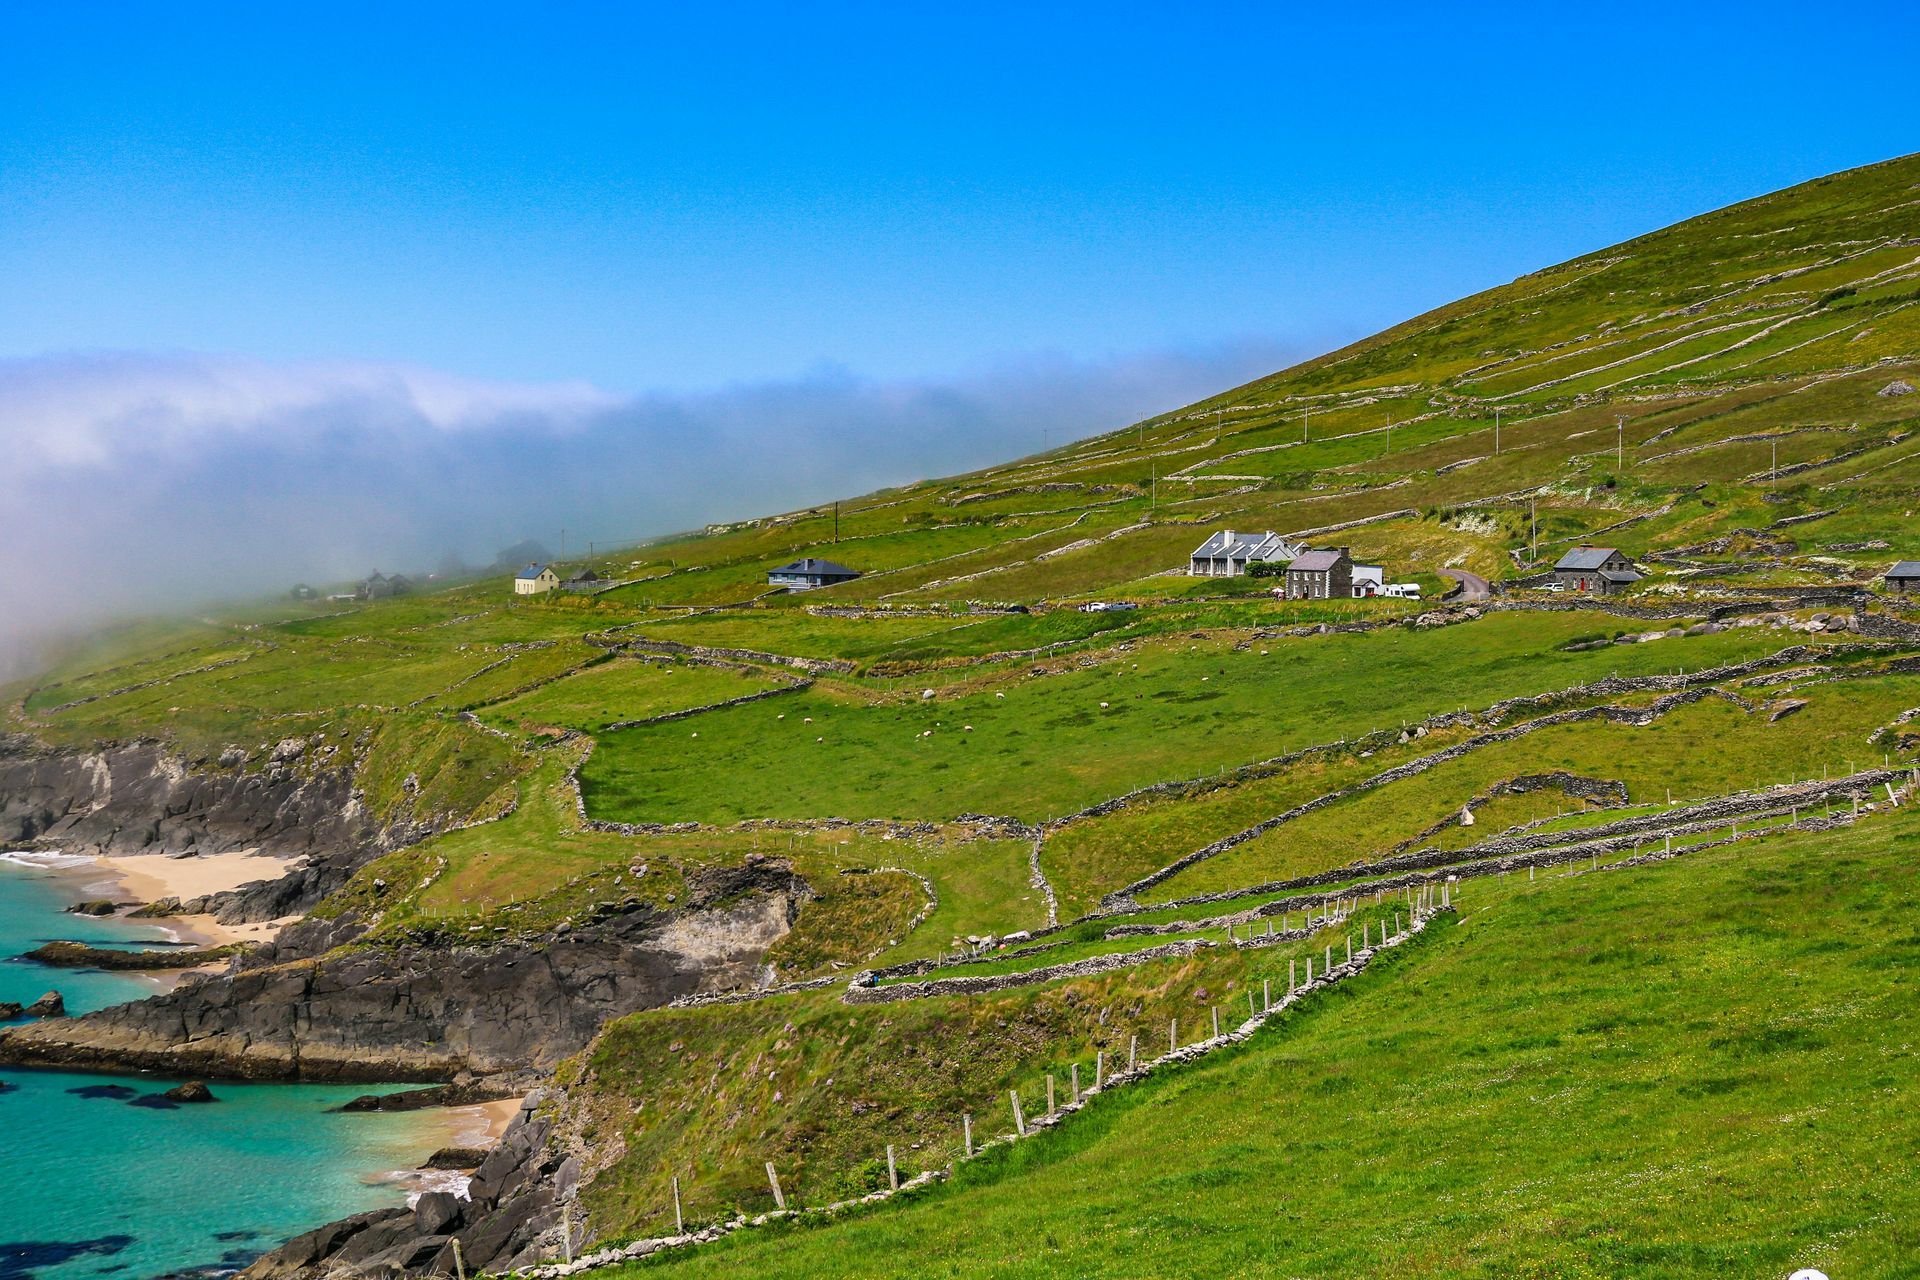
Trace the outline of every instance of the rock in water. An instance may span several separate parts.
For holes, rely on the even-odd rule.
[[[480,1148],[449,1146],[437,1150],[421,1165],[420,1169],[465,1171],[475,1169],[484,1161],[488,1149]]]
[[[63,995],[56,989],[46,993],[23,1011],[27,1016],[47,1018],[66,1016]]]
[[[24,1007],[16,1002],[0,1001],[0,1021],[5,1021],[21,1017],[24,1012]]]
[[[91,916],[111,916],[117,909],[117,904],[111,900],[105,899],[80,901],[66,908],[67,913]]]
[[[190,1103],[208,1103],[217,1100],[205,1083],[198,1081],[190,1081],[164,1092],[162,1096],[177,1102]]]

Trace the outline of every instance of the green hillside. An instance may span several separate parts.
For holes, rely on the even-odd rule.
[[[768,960],[783,982],[914,964],[916,981],[1029,970],[1189,940],[1189,952],[980,995],[848,1004],[840,986],[620,1019],[563,1072],[562,1131],[591,1154],[580,1204],[598,1243],[668,1233],[673,1178],[695,1223],[768,1210],[767,1160],[800,1206],[883,1187],[889,1143],[913,1172],[954,1164],[961,1116],[1006,1118],[1006,1103],[1178,1021],[1194,1030],[1394,914],[1421,885],[1459,875],[1462,912],[1238,1046],[1101,1099],[1054,1133],[970,1163],[922,1200],[833,1225],[773,1226],[660,1264],[699,1274],[1733,1275],[1819,1262],[1836,1276],[1901,1275],[1916,1252],[1913,869],[1912,767],[1920,760],[1920,596],[1893,595],[1881,576],[1920,545],[1920,157],[1903,158],[1764,196],[1525,277],[1207,401],[1040,456],[604,555],[596,592],[516,598],[503,578],[436,586],[397,601],[254,605],[97,636],[6,696],[3,728],[64,748],[157,737],[203,770],[265,770],[277,740],[308,739],[297,768],[346,767],[381,822],[463,826],[382,855],[316,911],[375,921],[361,947],[529,937],[590,917],[613,891],[666,905],[698,868],[785,858],[816,892]],[[1270,530],[1379,564],[1423,599],[1281,600],[1270,578],[1187,577],[1187,554],[1217,529]],[[1645,577],[1605,600],[1546,588],[1541,571],[1583,543],[1619,547]],[[835,559],[863,576],[816,592],[770,591],[766,571],[803,554]],[[1226,943],[1324,911],[1329,892],[1354,897],[1356,913],[1270,947]],[[1443,599],[1461,574],[1492,580],[1493,598]]]

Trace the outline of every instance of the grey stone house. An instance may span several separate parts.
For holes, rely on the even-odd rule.
[[[1305,551],[1291,560],[1285,576],[1285,599],[1352,599],[1353,565],[1347,547],[1338,547]]]
[[[1607,547],[1581,546],[1569,550],[1554,566],[1552,579],[1566,589],[1605,595],[1625,589],[1643,578],[1635,567],[1618,549]]]
[[[1895,564],[1886,574],[1884,580],[1889,592],[1901,594],[1920,594],[1920,561],[1904,560]]]
[[[1250,533],[1222,530],[1214,533],[1189,556],[1188,576],[1238,576],[1246,572],[1249,564],[1264,561],[1291,561],[1303,549],[1272,532]]]
[[[815,589],[858,578],[860,573],[836,562],[808,557],[769,571],[768,585],[787,588],[794,591]]]

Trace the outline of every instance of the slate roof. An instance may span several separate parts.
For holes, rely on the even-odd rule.
[[[1617,553],[1616,548],[1604,547],[1581,546],[1573,548],[1563,555],[1555,566],[1555,570],[1586,571],[1598,570],[1609,558]]]
[[[1190,555],[1190,559],[1211,559],[1220,558],[1250,560],[1267,559],[1290,559],[1298,549],[1273,532],[1243,533],[1228,530],[1214,532]]]
[[[859,576],[859,572],[829,560],[808,557],[769,571],[771,574],[850,578]]]
[[[1641,580],[1643,575],[1633,570],[1608,570],[1604,569],[1599,571],[1597,576],[1606,581],[1618,584],[1627,584]]]
[[[525,580],[529,581],[538,579],[549,567],[541,564],[530,564],[516,575],[516,581]]]
[[[1920,561],[1912,560],[1904,560],[1895,564],[1885,576],[1890,579],[1920,579]]]
[[[1344,553],[1339,550],[1309,550],[1296,557],[1289,566],[1289,572],[1298,571],[1326,571],[1332,569],[1340,560]]]

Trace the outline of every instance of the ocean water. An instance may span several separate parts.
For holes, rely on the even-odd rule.
[[[331,1108],[371,1087],[209,1082],[218,1102],[165,1109],[139,1103],[178,1082],[161,1076],[76,1074],[0,1068],[0,1280],[133,1280],[185,1271],[228,1272],[293,1234],[346,1214],[404,1202],[409,1187],[394,1172],[412,1169],[444,1138],[442,1126],[425,1114],[332,1114]],[[67,916],[63,909],[88,889],[72,864],[49,866],[0,856],[0,958],[0,1001],[30,1002],[56,986],[76,1013],[144,996],[156,989],[149,980],[130,974],[49,969],[11,958],[53,938],[77,938],[102,946],[166,940],[164,926]]]

